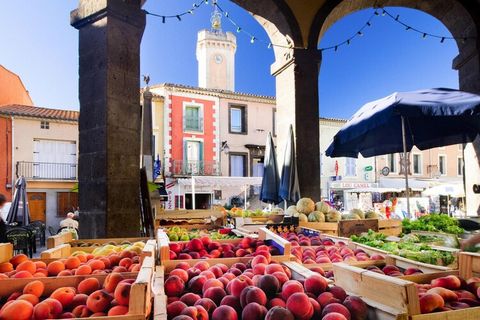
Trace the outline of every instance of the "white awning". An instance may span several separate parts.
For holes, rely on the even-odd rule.
[[[464,188],[462,184],[451,184],[445,183],[447,184],[441,184],[425,190],[425,191],[421,193],[425,196],[437,196],[441,195],[455,197],[465,197],[465,195]]]
[[[262,177],[234,177],[212,176],[194,176],[190,178],[181,178],[177,180],[179,185],[188,186],[192,185],[192,179],[194,180],[194,184],[198,186],[227,186],[236,187],[249,185],[256,186],[260,186],[262,183]]]
[[[355,193],[379,193],[398,192],[402,192],[402,189],[398,188],[384,188],[379,187],[375,188],[358,188],[354,189],[346,190],[346,192]]]

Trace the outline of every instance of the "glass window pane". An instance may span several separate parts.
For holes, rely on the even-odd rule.
[[[414,155],[413,156],[413,168],[414,174],[420,174],[421,172],[421,166],[420,155],[416,154]]]
[[[243,131],[243,113],[241,108],[231,108],[230,111],[230,131],[233,132],[242,133]]]
[[[185,108],[185,117],[184,122],[185,120],[185,128],[186,130],[195,131],[201,131],[202,129],[200,118],[200,108],[198,107],[192,107],[190,106]]]
[[[236,176],[240,177],[244,176],[244,171],[245,173],[244,166],[244,160],[245,156],[241,155],[230,155],[230,176]]]

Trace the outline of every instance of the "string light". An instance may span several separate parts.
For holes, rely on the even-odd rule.
[[[208,4],[208,0],[202,0],[198,3],[194,3],[192,6],[193,8],[177,14],[173,15],[166,15],[154,13],[150,12],[146,10],[143,10],[144,13],[151,16],[157,17],[162,19],[162,23],[165,23],[167,19],[177,19],[178,21],[182,21],[181,17],[185,15],[193,15],[195,10],[199,8],[204,4]]]

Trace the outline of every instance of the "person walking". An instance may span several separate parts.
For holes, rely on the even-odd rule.
[[[7,243],[9,242],[7,237],[6,235],[7,231],[7,227],[6,222],[2,219],[4,218],[0,217],[0,243]],[[2,194],[0,194],[0,211],[4,206],[7,201],[6,197]]]
[[[74,219],[75,215],[73,212],[68,212],[67,214],[67,218],[61,221],[60,223],[60,227],[63,228],[73,228],[77,230],[78,230],[79,222]]]

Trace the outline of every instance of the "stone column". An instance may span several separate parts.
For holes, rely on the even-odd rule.
[[[146,169],[147,176],[147,180],[151,182],[153,181],[153,161],[154,157],[153,152],[153,142],[152,135],[153,137],[152,118],[152,101],[153,95],[150,91],[148,85],[143,93],[143,112],[142,121],[143,125],[142,136],[142,157],[143,165]]]
[[[315,48],[307,50],[295,49],[286,50],[283,61],[276,61],[272,66],[272,73],[276,78],[277,114],[277,156],[279,160],[279,166],[283,164],[284,151],[289,132],[289,124],[293,125],[295,136],[297,165],[301,196],[311,198],[315,200],[320,200],[320,157],[319,142],[318,81],[321,52]]]
[[[80,0],[78,9],[71,12],[71,25],[79,30],[79,92],[80,108],[79,131],[79,180],[80,234],[81,238],[126,237],[138,236],[140,231],[139,170],[141,109],[139,104],[140,98],[140,44],[145,25],[145,14],[141,9],[141,0]]]

